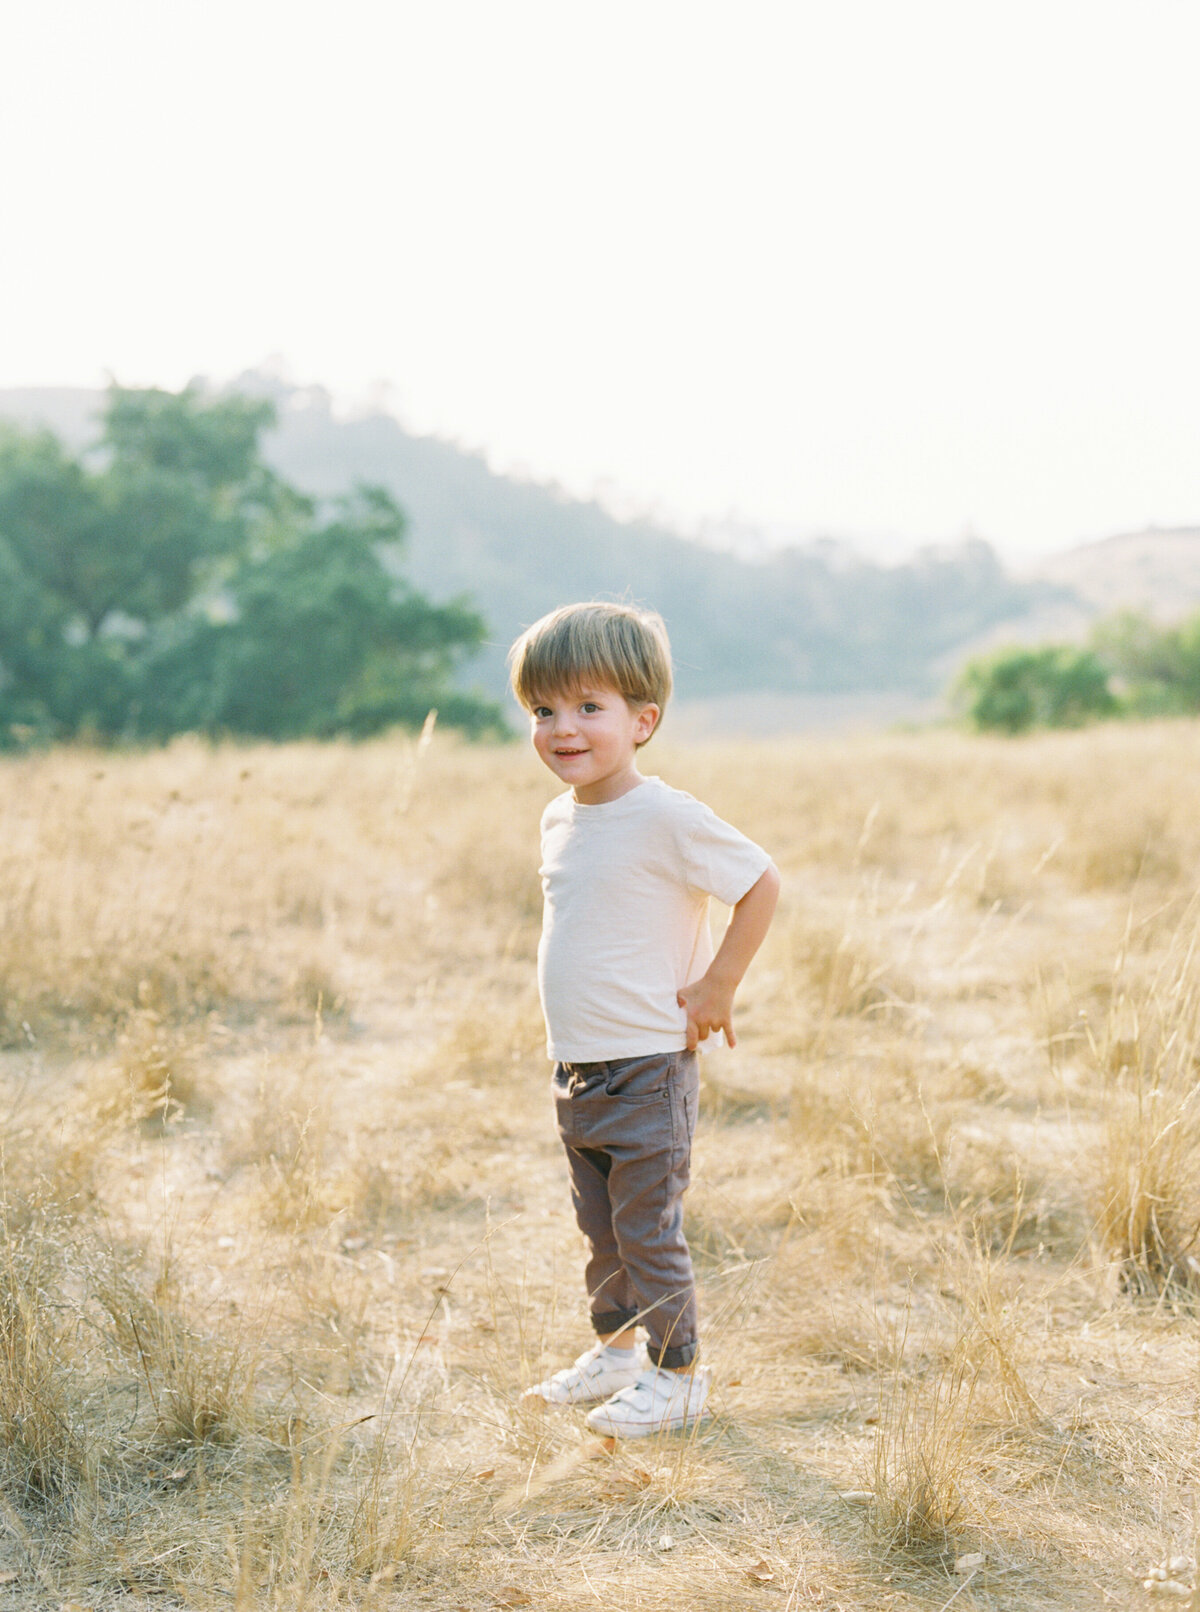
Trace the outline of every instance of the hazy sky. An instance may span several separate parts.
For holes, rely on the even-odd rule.
[[[383,397],[405,422],[485,448],[493,461],[693,521],[736,515],[802,533],[859,534],[897,551],[971,530],[1016,554],[1145,524],[1200,523],[1200,235],[1197,230],[1200,9],[1192,0],[819,0],[815,3],[498,0],[36,0],[7,16],[0,76],[1,384],[181,384],[198,373],[221,380],[279,353],[298,382],[326,384],[344,407]]]

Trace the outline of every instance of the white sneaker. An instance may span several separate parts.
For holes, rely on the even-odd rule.
[[[709,1368],[701,1367],[690,1373],[680,1373],[652,1367],[641,1372],[634,1382],[591,1411],[586,1419],[588,1427],[599,1434],[621,1437],[636,1437],[685,1428],[707,1420],[711,1413],[706,1410],[711,1374]]]
[[[578,1357],[572,1366],[559,1370],[548,1379],[524,1391],[522,1399],[539,1399],[551,1405],[584,1405],[606,1400],[618,1391],[636,1382],[646,1366],[645,1346],[639,1343],[631,1352],[614,1353],[603,1343],[598,1343]]]

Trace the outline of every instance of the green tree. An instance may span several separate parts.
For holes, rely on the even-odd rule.
[[[392,724],[419,725],[434,705],[445,720],[473,732],[502,730],[498,711],[473,697],[455,694],[447,685],[457,651],[474,647],[482,639],[483,621],[462,602],[434,606],[394,576],[382,561],[395,555],[403,533],[403,516],[387,493],[365,488],[341,501],[330,521],[312,526],[298,540],[247,559],[227,583],[225,620],[195,615],[148,658],[145,703],[138,720],[146,731],[167,732],[183,712],[188,727],[282,738],[372,733]]]
[[[165,734],[185,728],[273,736],[372,732],[391,723],[419,723],[435,703],[446,721],[477,731],[502,726],[498,710],[487,701],[453,692],[449,674],[482,639],[483,622],[464,602],[435,606],[401,581],[403,516],[388,494],[367,489],[326,513],[275,475],[260,458],[257,439],[273,417],[272,405],[244,398],[114,389],[109,396],[103,439],[93,452],[73,459],[51,435],[6,431],[0,438],[0,744],[16,727],[51,736]]]
[[[47,434],[24,437],[10,430],[0,435],[0,688],[0,729],[13,722],[51,733],[108,728],[124,708],[129,692],[124,644],[118,635],[101,642],[97,632],[98,618],[110,613],[107,605],[97,611],[95,600],[107,582],[102,555],[106,511],[89,474],[68,458],[58,443]]]
[[[1179,622],[1163,627],[1141,613],[1123,612],[1098,624],[1092,635],[1093,648],[1124,687],[1127,706],[1139,715],[1193,714],[1200,711],[1200,613]]]
[[[970,661],[961,674],[957,691],[966,708],[966,715],[975,727],[1017,734],[1035,727],[1070,727],[1117,713],[1118,703],[1110,688],[1108,670],[1093,651],[1059,644],[1033,647],[1010,647]]]

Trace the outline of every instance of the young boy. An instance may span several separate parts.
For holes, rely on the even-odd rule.
[[[596,1345],[528,1393],[552,1405],[593,1405],[587,1424],[601,1434],[631,1437],[685,1427],[705,1417],[709,1372],[697,1366],[697,1320],[693,1271],[681,1223],[699,1089],[697,1046],[721,1030],[732,1045],[735,991],[769,927],[778,893],[778,874],[766,853],[690,796],[638,771],[637,751],[654,734],[671,691],[670,649],[661,617],[629,607],[596,603],[567,606],[543,618],[520,636],[510,655],[513,688],[530,715],[536,754],[569,789],[546,807],[541,826],[544,913],[538,965],[559,1130],[566,1149],[576,1218],[590,1249],[585,1275]],[[715,958],[707,922],[710,894],[734,909]],[[650,1337],[645,1350],[634,1339],[640,1321]]]

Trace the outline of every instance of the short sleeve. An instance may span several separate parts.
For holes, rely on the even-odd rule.
[[[690,886],[713,896],[727,906],[732,906],[744,896],[770,866],[770,858],[764,850],[701,803],[691,800],[681,827],[681,850],[687,882]]]

